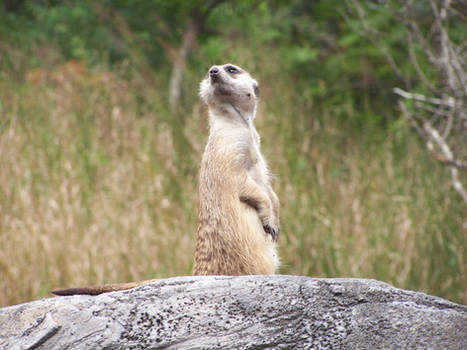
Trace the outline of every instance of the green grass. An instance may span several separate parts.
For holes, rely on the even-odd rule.
[[[131,74],[124,79],[109,72],[84,75],[61,83],[48,82],[35,84],[16,81],[4,70],[0,84],[0,305],[8,305],[48,296],[51,288],[187,275],[191,273],[197,218],[197,178],[200,159],[208,133],[206,111],[194,94],[201,77],[191,71],[187,85],[190,93],[181,112],[169,113],[164,105],[164,92],[149,85],[139,75]],[[281,200],[281,225],[280,250],[283,263],[281,273],[319,277],[358,277],[379,279],[399,287],[422,291],[467,304],[465,248],[465,206],[451,189],[447,170],[430,159],[416,137],[404,125],[394,129],[372,126],[359,130],[343,120],[318,115],[312,104],[297,103],[289,80],[271,67],[255,71],[263,86],[257,125],[262,138],[263,150],[273,173],[277,174],[273,184]]]

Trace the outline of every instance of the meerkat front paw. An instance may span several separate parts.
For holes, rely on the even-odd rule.
[[[273,242],[277,242],[280,231],[280,225],[279,218],[276,214],[275,216],[274,208],[272,206],[271,209],[269,213],[269,215],[263,217],[262,224],[263,222],[263,228],[265,232],[271,235]]]
[[[273,241],[276,242],[277,242],[280,231],[280,227],[274,228],[268,225],[264,225],[263,228],[265,232],[271,235]]]

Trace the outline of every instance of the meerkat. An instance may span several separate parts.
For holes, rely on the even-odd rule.
[[[280,230],[279,223],[279,201],[270,184],[270,174],[265,160],[260,151],[260,137],[254,125],[259,95],[259,84],[245,70],[232,64],[211,67],[200,85],[200,98],[208,106],[210,134],[202,159],[199,180],[199,207],[193,275],[235,275],[274,274],[280,265],[277,251],[277,241]],[[94,295],[106,292],[129,289],[152,282],[157,280],[75,288],[53,291],[57,295],[89,294]]]
[[[270,184],[270,174],[260,150],[260,137],[254,125],[259,95],[259,84],[246,71],[232,64],[211,67],[206,78],[201,82],[200,97],[208,107],[210,132],[201,165],[199,191],[199,223],[193,274],[198,275],[230,275],[271,274],[275,273],[279,265],[276,247],[279,230],[279,201]]]

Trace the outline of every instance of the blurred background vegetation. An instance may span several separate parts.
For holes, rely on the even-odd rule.
[[[453,189],[448,166],[430,156],[423,139],[416,134],[400,110],[394,86],[425,94],[426,81],[442,87],[442,79],[416,42],[411,51],[407,39],[407,26],[397,16],[409,6],[420,31],[429,34],[434,1],[240,0],[236,1],[90,0],[2,0],[0,10],[0,307],[46,296],[52,288],[169,277],[191,274],[197,218],[197,179],[200,160],[208,134],[207,113],[197,96],[198,85],[212,64],[235,63],[251,72],[261,84],[261,99],[257,121],[265,156],[275,177],[273,185],[281,200],[281,273],[319,277],[375,278],[402,288],[422,291],[467,304],[466,259],[467,214],[465,201]],[[446,25],[450,39],[466,52],[466,9],[461,1],[452,1],[450,22]],[[456,138],[456,149],[467,151],[467,135]],[[408,56],[419,56],[417,68]]]

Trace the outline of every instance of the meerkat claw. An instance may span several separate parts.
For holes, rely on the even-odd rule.
[[[274,242],[275,242],[279,239],[278,238],[280,232],[280,229],[278,228],[277,230],[268,225],[263,226],[263,228],[266,233],[270,234]]]

